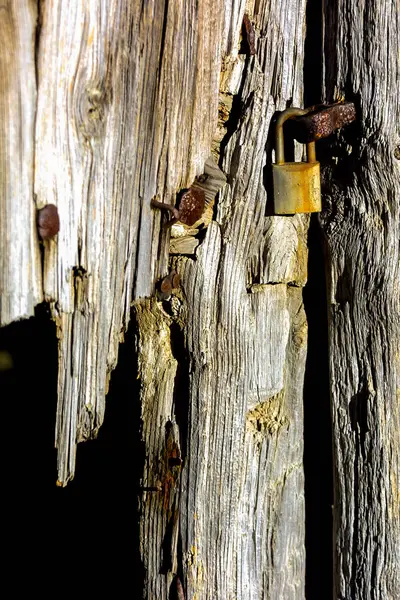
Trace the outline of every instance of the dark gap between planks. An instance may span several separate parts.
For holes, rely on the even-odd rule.
[[[140,440],[140,408],[135,372],[136,360],[131,331],[126,337],[126,342],[120,346],[118,365],[112,374],[104,423],[96,440],[78,444],[76,478],[64,488],[57,488],[56,451],[54,447],[57,394],[57,368],[58,354],[55,324],[51,320],[47,305],[37,307],[36,317],[14,323],[0,330],[0,350],[3,367],[0,371],[0,395],[4,410],[3,423],[3,544],[6,549],[4,573],[16,595],[33,591],[63,593],[69,590],[90,598],[99,593],[112,592],[115,598],[129,590],[137,598],[142,591],[144,576],[139,554],[138,486],[143,466],[143,451]]]
[[[333,551],[332,544],[332,509],[333,499],[332,440],[328,351],[328,328],[323,247],[322,236],[316,215],[312,215],[308,242],[309,246],[308,281],[304,290],[304,302],[308,325],[308,344],[304,388],[304,463],[305,485],[306,527],[306,600],[321,600],[321,598],[331,598],[332,594]]]
[[[322,232],[318,222],[318,215],[312,215],[309,232],[308,281],[304,291],[304,301],[308,324],[308,351],[306,365],[304,393],[304,456],[306,523],[306,600],[319,600],[332,597],[333,548],[332,531],[333,480],[332,434],[330,404],[327,307],[324,254]],[[322,3],[318,0],[308,0],[306,13],[307,31],[305,42],[304,81],[304,107],[320,103],[322,99],[322,72],[323,58],[322,35]],[[317,159],[319,149],[317,143]]]

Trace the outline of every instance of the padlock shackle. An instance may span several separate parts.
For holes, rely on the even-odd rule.
[[[284,150],[283,124],[289,119],[295,117],[304,115],[313,110],[313,106],[309,109],[303,109],[292,107],[282,112],[279,116],[276,123],[276,132],[275,130],[276,140],[275,148],[276,156],[276,164],[281,164],[285,163]],[[309,163],[316,163],[316,157],[315,142],[309,142],[307,145],[307,158]]]

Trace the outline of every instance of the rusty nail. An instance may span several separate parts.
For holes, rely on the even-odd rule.
[[[163,295],[170,295],[172,291],[172,284],[171,280],[169,276],[165,276],[161,281],[160,286],[160,290]]]
[[[172,218],[166,224],[167,228],[171,226],[178,221],[187,225],[191,226],[200,218],[204,211],[205,205],[205,193],[200,189],[192,186],[180,195],[179,208],[160,202],[154,197],[151,201],[151,207],[169,211],[172,215]]]
[[[205,206],[205,193],[200,189],[192,186],[181,195],[179,203],[179,221],[191,227],[203,214]]]
[[[160,296],[164,299],[171,295],[173,289],[177,288],[180,283],[180,275],[173,269],[169,274],[162,279],[159,285]]]
[[[178,457],[170,457],[168,461],[170,467],[171,466],[181,466],[183,461],[181,457],[177,456]]]
[[[352,122],[356,119],[356,112],[354,103],[350,102],[343,102],[330,105],[319,105],[309,108],[306,115],[298,117],[289,121],[289,125],[291,134],[296,140],[302,143],[310,143],[329,136],[335,131]]]
[[[177,221],[179,220],[179,211],[173,206],[158,201],[155,196],[154,198],[152,198],[150,203],[153,208],[157,208],[163,210],[169,211],[172,215],[172,218],[166,223],[166,227],[169,227]]]
[[[43,239],[51,239],[59,232],[60,224],[59,218],[58,211],[57,207],[53,204],[49,204],[38,210],[37,219],[37,224],[39,236]]]
[[[169,275],[170,281],[171,279],[172,288],[175,289],[179,287],[180,281],[180,275],[174,270],[172,270]]]
[[[163,488],[161,482],[156,482],[156,485],[154,486],[148,486],[140,487],[140,490],[143,492],[162,492]]]

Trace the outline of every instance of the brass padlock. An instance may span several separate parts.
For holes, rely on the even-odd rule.
[[[276,164],[272,164],[273,172],[274,202],[274,212],[279,215],[301,213],[321,212],[320,163],[316,161],[315,141],[307,143],[307,162],[293,162],[285,163],[284,152],[283,123],[288,119],[297,116],[307,114],[307,110],[296,108],[289,108],[281,113],[276,124]]]

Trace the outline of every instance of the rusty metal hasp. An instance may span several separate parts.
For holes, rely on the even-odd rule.
[[[317,105],[306,109],[306,114],[291,119],[289,133],[292,137],[301,143],[305,143],[314,142],[320,139],[327,137],[337,130],[356,120],[356,109],[354,103],[350,102],[337,102],[330,105]]]

